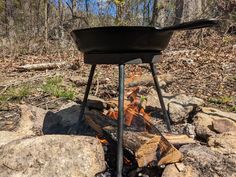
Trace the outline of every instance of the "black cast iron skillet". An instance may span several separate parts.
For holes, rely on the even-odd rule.
[[[164,50],[167,46],[172,35],[174,31],[179,30],[189,30],[214,26],[218,24],[218,21],[213,19],[203,19],[200,20],[183,23],[177,25],[161,28],[153,27],[131,26],[118,26],[100,27],[81,29],[72,31],[71,34],[73,38],[76,43],[78,48],[81,52],[88,53],[113,53],[136,52],[156,52]]]

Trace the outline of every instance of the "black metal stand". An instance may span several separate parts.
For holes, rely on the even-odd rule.
[[[94,73],[96,66],[94,63],[91,67],[91,68],[87,84],[86,89],[83,100],[80,111],[79,118],[75,126],[73,127],[69,130],[69,134],[78,134],[79,132],[81,123],[84,119],[84,114],[87,102],[90,89],[92,82],[92,78],[93,80]]]
[[[117,177],[122,177],[123,161],[123,139],[124,121],[124,81],[125,73],[124,64],[120,64],[122,65],[119,65],[119,92],[118,109],[118,129],[117,133],[118,137],[117,151]]]
[[[159,99],[161,106],[161,107],[163,114],[165,122],[167,126],[168,131],[171,132],[170,121],[168,114],[166,110],[163,98],[160,87],[158,80],[157,73],[156,69],[153,63],[150,63],[150,66],[151,70],[155,85],[156,89]]]
[[[117,177],[122,177],[123,163],[123,141],[124,119],[124,87],[125,67],[125,63],[130,64],[149,63],[150,65],[152,74],[159,99],[163,113],[164,119],[167,126],[168,131],[171,132],[170,122],[168,114],[166,110],[164,102],[159,84],[156,70],[153,63],[158,61],[161,53],[136,53],[132,54],[126,53],[128,54],[85,54],[85,62],[92,65],[90,72],[86,89],[79,117],[79,119],[76,125],[70,133],[74,134],[79,133],[79,128],[81,123],[84,119],[83,118],[92,81],[95,69],[97,64],[119,64],[119,85],[118,116],[118,128],[117,135],[118,139],[117,150]],[[101,59],[104,57],[107,59],[101,61],[97,59]],[[124,62],[121,64],[117,63],[120,61]],[[140,57],[142,59],[135,59]],[[115,57],[115,61],[113,60]]]

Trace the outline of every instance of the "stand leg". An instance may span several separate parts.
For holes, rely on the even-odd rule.
[[[155,85],[156,89],[159,99],[161,106],[162,111],[163,113],[164,119],[166,123],[168,131],[171,132],[170,122],[168,114],[166,110],[163,98],[160,87],[157,76],[157,72],[155,67],[153,63],[150,63],[150,66],[151,70]]]
[[[118,130],[117,132],[118,136],[117,155],[117,177],[122,177],[123,161],[123,138],[124,120],[124,71],[124,64],[120,64],[122,65],[119,65],[119,100],[118,105],[119,109],[118,116]]]
[[[78,121],[77,121],[76,125],[69,130],[69,134],[77,134],[79,133],[79,129],[80,125],[83,120],[83,118],[86,106],[89,93],[92,82],[93,77],[94,75],[94,73],[96,66],[95,64],[91,66],[91,68],[87,84],[86,89],[83,100],[81,107],[81,108]]]

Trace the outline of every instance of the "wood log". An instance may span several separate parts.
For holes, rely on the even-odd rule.
[[[65,62],[58,62],[56,63],[47,63],[31,64],[27,64],[22,66],[18,66],[17,69],[21,71],[39,70],[43,70],[50,69],[59,68],[67,65],[69,63]]]
[[[161,165],[178,162],[182,159],[182,154],[172,145],[180,145],[184,144],[195,143],[195,141],[186,135],[179,135],[167,134],[163,136],[158,132],[158,134],[150,134],[154,132],[154,130],[153,126],[150,122],[146,125],[150,128],[151,132],[139,132],[128,129],[125,130],[123,135],[124,139],[124,147],[132,151],[135,155],[135,157],[139,167],[143,167],[150,164]],[[92,111],[86,112],[85,117],[85,122],[89,125],[102,136],[109,137],[108,139],[112,139],[113,141],[117,141],[117,135],[116,137],[117,128],[117,124],[116,120],[114,120],[94,110]]]
[[[147,132],[138,132],[127,130],[125,130],[123,135],[124,139],[124,147],[125,147],[130,150],[135,154],[135,157],[139,167],[143,167],[152,164],[158,165],[158,166],[166,164],[178,162],[182,159],[182,154],[172,145],[180,145],[192,143],[195,143],[195,141],[187,136],[188,135],[179,135],[167,134],[163,136],[154,134],[151,134]],[[114,127],[108,126],[110,127],[104,127],[103,130],[109,135],[110,135],[113,140],[117,140],[116,133],[116,128]]]

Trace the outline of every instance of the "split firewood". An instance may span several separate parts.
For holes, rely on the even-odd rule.
[[[95,123],[96,124],[95,127],[92,127],[94,130],[100,133],[102,133],[102,131],[103,127],[108,126],[110,125],[115,126],[117,125],[117,121],[116,118],[110,117],[106,115],[104,115],[99,112],[95,110],[92,110],[85,113],[85,121],[87,121],[87,124],[91,126]],[[145,120],[141,115],[137,115],[131,120],[129,116],[129,114],[132,114],[132,112],[131,112],[129,113],[128,114],[127,120],[125,117],[125,125],[131,127],[137,131],[147,131],[151,133],[154,132],[154,125],[150,124],[147,124]],[[115,111],[114,114],[116,114],[117,113]],[[126,111],[126,115],[127,113],[128,111]],[[116,116],[118,115],[114,115]]]
[[[131,151],[135,154],[135,157],[139,167],[147,166],[149,164],[163,165],[164,164],[179,162],[182,158],[182,154],[173,146],[177,146],[185,144],[194,143],[195,141],[186,135],[174,135],[170,134],[162,136],[161,134],[152,134],[148,132],[140,132],[126,129],[123,134],[124,138],[124,147]],[[92,111],[86,112],[85,117],[85,121],[87,124],[101,135],[107,137],[107,139],[113,139],[116,143],[117,139],[117,134],[116,136],[117,130],[117,124],[116,120],[114,120],[94,110]],[[148,127],[154,126],[149,123]],[[153,127],[149,129],[154,129]]]
[[[159,166],[161,165],[178,162],[182,159],[182,154],[173,146],[177,146],[185,144],[195,143],[195,141],[191,138],[190,138],[186,135],[179,135],[167,134],[163,136],[155,134],[151,134],[147,132],[138,132],[129,130],[125,130],[123,135],[124,143],[124,147],[125,147],[130,150],[135,154],[135,157],[139,167],[143,167],[148,165],[151,164],[155,164]],[[116,134],[117,128],[110,126],[102,128],[106,133],[106,135],[111,137],[112,139],[116,141],[117,140],[117,136]]]
[[[58,62],[56,63],[47,63],[31,64],[27,64],[22,66],[18,66],[17,69],[21,71],[39,70],[44,70],[49,69],[60,68],[65,66],[69,63],[65,62]]]

